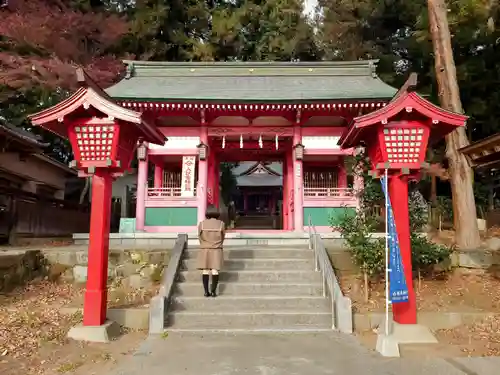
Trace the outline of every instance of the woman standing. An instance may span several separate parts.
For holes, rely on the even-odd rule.
[[[223,258],[223,244],[225,236],[225,225],[223,221],[219,220],[220,213],[214,205],[209,205],[206,211],[206,219],[199,223],[198,230],[200,246],[200,250],[198,254],[197,263],[197,268],[202,270],[202,280],[205,293],[205,297],[217,297],[216,293],[219,277],[219,272],[222,266]],[[209,278],[210,272],[212,275],[212,282],[210,292],[209,289]]]

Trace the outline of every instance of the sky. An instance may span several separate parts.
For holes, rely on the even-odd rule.
[[[314,10],[317,4],[317,0],[304,0],[305,6],[305,13],[307,14],[311,14]]]

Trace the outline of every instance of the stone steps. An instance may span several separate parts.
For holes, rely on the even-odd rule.
[[[265,258],[257,259],[249,258],[247,259],[228,259],[224,260],[223,269],[225,271],[254,270],[258,270],[263,272],[267,272],[271,270],[314,270],[314,259],[279,259]],[[196,270],[196,259],[183,259],[180,267],[184,270]]]
[[[316,311],[324,311],[330,308],[328,300],[320,296],[307,296],[301,295],[279,296],[274,295],[268,296],[237,296],[219,295],[216,299],[197,296],[177,296],[171,299],[171,309],[175,311],[203,311],[208,312],[221,311],[225,312],[238,311],[249,311],[253,310],[262,311],[304,311],[309,309]]]
[[[225,260],[242,259],[313,259],[313,251],[302,247],[295,248],[291,247],[284,248],[278,247],[268,247],[264,246],[260,247],[256,247],[252,248],[244,247],[237,248],[239,247],[226,248],[223,250]],[[195,248],[191,248],[185,251],[184,258],[187,259],[196,259],[199,249]]]
[[[254,283],[232,282],[227,283],[223,282],[219,284],[219,294],[235,296],[242,295],[253,295],[257,296],[264,295],[293,295],[295,294],[308,296],[321,295],[322,291],[322,283],[276,283]],[[184,282],[178,283],[175,287],[175,295],[192,296],[198,296],[203,294],[203,291],[201,281],[197,282]]]
[[[263,312],[259,311],[217,312],[205,312],[199,311],[193,312],[189,311],[177,312],[168,315],[167,320],[167,324],[185,329],[192,329],[202,327],[209,330],[218,329],[247,329],[251,330],[255,328],[266,329],[272,328],[277,329],[283,328],[287,329],[296,328],[321,328],[325,329],[331,327],[332,323],[331,313],[325,312],[318,312],[310,310],[302,311],[283,311],[269,311]]]
[[[283,246],[276,247],[261,245],[252,246],[244,245],[239,247],[228,247],[224,249],[224,264],[221,272],[217,298],[204,298],[200,271],[196,269],[196,259],[199,249],[190,247],[185,253],[177,278],[166,321],[167,331],[193,332],[315,332],[331,330],[332,324],[331,308],[328,299],[323,297],[323,285],[320,272],[314,271],[314,255],[307,247]]]
[[[254,283],[259,282],[266,283],[278,281],[279,282],[288,282],[293,283],[298,281],[303,282],[310,282],[321,283],[321,277],[320,273],[312,271],[292,270],[271,270],[267,271],[257,270],[240,270],[238,271],[225,271],[221,272],[219,280],[222,282],[237,282]],[[178,280],[181,282],[200,282],[201,278],[199,270],[194,271],[181,271],[178,276]]]

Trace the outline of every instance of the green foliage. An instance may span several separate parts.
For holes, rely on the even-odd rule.
[[[357,173],[363,174],[366,193],[360,192],[362,199],[356,216],[346,214],[334,225],[341,233],[346,243],[347,247],[351,252],[354,261],[361,269],[365,273],[372,278],[380,277],[385,269],[385,238],[374,238],[373,233],[377,232],[380,223],[378,217],[373,213],[372,208],[375,204],[384,204],[380,186],[380,180],[371,178],[366,172],[365,165],[369,165],[369,160],[362,155],[358,159]],[[412,261],[414,269],[428,269],[431,265],[439,263],[450,257],[451,249],[433,243],[424,235],[420,233],[427,221],[424,207],[409,199],[410,224],[412,255]]]
[[[383,272],[385,263],[384,261],[385,257],[384,245],[385,243],[383,239],[374,239],[372,236],[378,223],[376,217],[361,214],[355,215],[349,215],[346,213],[337,225],[352,255],[354,261],[364,272],[370,276],[377,276]]]
[[[225,205],[228,206],[231,200],[232,194],[235,192],[237,185],[236,177],[232,174],[232,169],[237,166],[236,163],[220,163],[220,174],[221,172],[220,181],[220,189],[221,197]]]
[[[450,197],[442,196],[438,196],[437,199],[437,212],[443,222],[452,223],[453,223],[453,207],[452,200]]]
[[[412,232],[411,235],[412,257],[412,266],[414,270],[421,270],[425,271],[434,265],[449,259],[452,251],[449,247],[434,243],[424,236]]]
[[[417,201],[409,198],[409,209],[410,229],[411,233],[420,233],[425,227],[428,221],[427,209],[428,207],[421,204]]]

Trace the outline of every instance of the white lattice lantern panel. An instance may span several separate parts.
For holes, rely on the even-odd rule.
[[[104,161],[112,158],[113,143],[115,138],[116,125],[105,125],[95,124],[97,125],[77,126],[75,128],[75,132],[78,148],[80,155],[80,159],[82,162],[89,161]]]
[[[384,159],[392,165],[405,166],[410,166],[419,164],[424,161],[425,157],[429,133],[429,129],[424,126],[411,126],[406,127],[396,126],[385,126],[381,135],[381,148]]]

